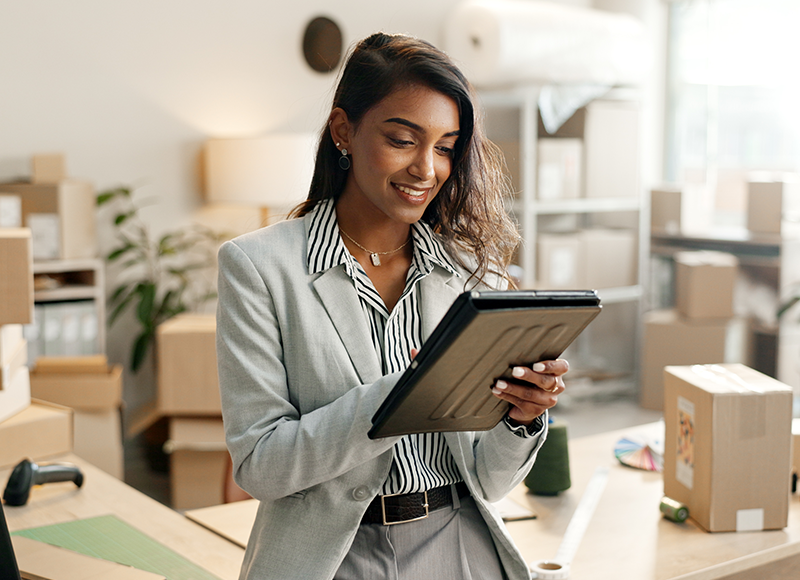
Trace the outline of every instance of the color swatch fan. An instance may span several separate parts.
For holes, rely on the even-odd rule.
[[[626,436],[619,440],[616,445],[614,451],[615,456],[622,464],[639,469],[648,471],[661,472],[663,468],[663,442],[639,436]]]

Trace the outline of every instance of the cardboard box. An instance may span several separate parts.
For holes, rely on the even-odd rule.
[[[696,365],[692,366],[670,366],[665,369],[665,431],[664,490],[665,495],[686,505],[693,520],[710,532],[753,531],[785,528],[788,522],[789,489],[791,480],[791,428],[793,395],[791,387],[743,365]]]
[[[738,258],[734,255],[722,252],[710,251],[682,251],[674,254],[675,270],[675,307],[681,315],[688,318],[731,318],[734,314],[734,291],[738,270]]]
[[[35,184],[57,184],[65,179],[67,175],[66,168],[65,159],[62,154],[37,154],[32,157],[32,182]]]
[[[580,231],[582,247],[583,280],[580,287],[591,288],[606,288],[632,286],[638,284],[637,275],[637,235],[635,231],[626,229],[593,228]]]
[[[583,287],[583,251],[581,239],[579,233],[558,234],[549,234],[541,233],[537,239],[537,286],[541,288],[554,289],[577,289]]]
[[[73,448],[73,411],[69,408],[41,401],[34,400],[25,410],[0,423],[0,467],[13,466],[26,458],[36,461],[71,452]]]
[[[800,232],[800,177],[793,174],[772,175],[766,174],[755,174],[750,176],[748,187],[747,227],[752,233],[785,235]]]
[[[121,480],[124,478],[124,456],[120,412],[119,407],[97,411],[74,409],[74,453],[109,474]]]
[[[651,231],[655,234],[677,235],[682,234],[706,234],[712,225],[714,210],[714,197],[709,194],[705,184],[693,183],[686,183],[681,185],[667,184],[654,188],[650,190],[651,212]]]
[[[32,322],[34,302],[33,295],[33,267],[31,231],[26,228],[0,228],[0,298],[0,325],[15,324],[27,324]]]
[[[17,194],[21,196],[23,224],[33,230],[33,251],[36,259],[71,259],[96,257],[97,251],[95,217],[96,213],[94,189],[90,182],[74,179],[65,179],[56,184],[37,184],[22,182],[2,184],[0,190]]]
[[[607,100],[595,100],[587,108],[584,135],[585,172],[585,196],[593,198],[640,197],[639,174],[639,148],[640,112],[637,104],[632,102]]]
[[[31,399],[30,381],[28,369],[25,365],[16,370],[14,374],[10,376],[5,386],[0,392],[0,422],[13,417],[24,410],[30,405]]]
[[[67,372],[59,373],[41,369],[41,362],[47,358],[42,357],[31,375],[31,392],[33,397],[66,406],[78,410],[99,412],[119,409],[122,403],[122,376],[123,368],[120,364],[114,366],[103,373],[79,373]]]
[[[157,330],[156,342],[158,355],[158,408],[165,415],[220,415],[221,407],[217,373],[217,365],[215,341],[216,323],[214,315],[186,315],[177,316],[160,325]]]
[[[642,407],[655,410],[662,410],[664,403],[663,369],[670,365],[680,365],[726,363],[741,363],[747,361],[749,327],[747,321],[739,318],[727,319],[686,319],[680,316],[675,309],[650,311],[643,315],[643,344],[640,371],[640,383],[639,402]]]
[[[538,140],[537,197],[542,200],[577,198],[582,196],[582,188],[583,142],[579,139],[565,139],[543,138]]]
[[[21,368],[26,367],[28,361],[27,356],[28,352],[27,347],[27,341],[21,338],[13,349],[4,350],[0,347],[0,392],[6,389],[10,386],[12,379]],[[3,411],[0,408],[0,416]]]
[[[205,507],[222,503],[226,464],[230,457],[226,447],[223,423],[221,417],[206,418],[170,417],[170,438],[165,445],[165,449],[170,455],[170,479],[172,508],[180,510]]]

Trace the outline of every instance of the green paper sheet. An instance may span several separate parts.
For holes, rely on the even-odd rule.
[[[86,555],[111,561],[165,576],[167,580],[218,580],[220,579],[192,563],[170,549],[112,515],[108,515],[18,531],[11,534],[22,536],[77,552]]]

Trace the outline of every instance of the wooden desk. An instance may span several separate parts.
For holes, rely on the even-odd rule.
[[[243,549],[196,524],[177,512],[150,498],[73,455],[53,459],[73,463],[80,467],[85,477],[83,486],[79,489],[71,482],[51,483],[33,488],[27,505],[19,507],[3,506],[9,527],[13,531],[103,515],[112,514],[223,580],[236,580],[238,576],[244,553]],[[10,474],[11,468],[0,469],[0,483],[4,488]]]
[[[740,533],[706,533],[690,521],[678,524],[662,518],[659,507],[664,488],[661,474],[621,466],[613,455],[614,444],[624,435],[640,433],[652,436],[663,436],[663,424],[651,424],[569,441],[572,488],[556,497],[533,496],[522,484],[511,493],[512,499],[536,512],[539,519],[513,522],[506,524],[528,563],[554,558],[573,514],[596,467],[603,464],[610,467],[607,484],[572,563],[570,579],[575,580],[743,580],[747,579],[794,580],[800,577],[800,500],[793,496],[790,503],[789,525],[785,530]],[[255,516],[256,500],[189,511],[188,516],[234,541],[245,542]]]
[[[660,580],[680,578],[684,580],[739,579],[739,572],[763,565],[772,566],[770,573],[760,572],[751,578],[787,579],[800,577],[796,567],[791,575],[783,576],[786,565],[794,566],[800,558],[800,503],[796,497],[791,497],[789,523],[785,530],[739,533],[706,533],[690,521],[679,524],[664,519],[658,509],[663,492],[662,474],[633,469],[620,465],[613,454],[614,445],[623,435],[639,433],[663,437],[663,423],[655,423],[573,440],[569,443],[572,488],[556,497],[541,497],[528,494],[522,485],[510,494],[516,501],[532,507],[540,516],[537,520],[507,523],[509,530],[528,561],[535,561],[554,557],[573,513],[597,465],[610,465],[607,484],[572,563],[570,577],[576,580],[617,580],[621,579]]]

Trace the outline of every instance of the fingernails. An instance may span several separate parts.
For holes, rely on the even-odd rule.
[[[531,369],[535,372],[543,372],[546,368],[544,364],[542,363],[535,363]]]
[[[516,378],[521,378],[525,375],[525,370],[521,367],[516,367],[512,369],[512,376]]]
[[[507,389],[508,385],[505,381],[499,380],[498,380],[495,385],[495,389],[500,390],[498,391],[503,391]]]

